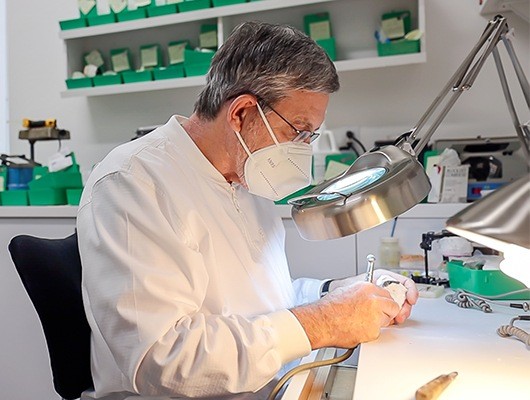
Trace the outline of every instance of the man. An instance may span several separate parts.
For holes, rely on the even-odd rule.
[[[411,281],[398,277],[409,289],[406,303],[401,310],[385,290],[353,278],[331,281],[328,294],[320,298],[323,281],[311,279],[291,280],[284,251],[284,230],[280,219],[275,217],[273,201],[309,184],[311,160],[310,140],[324,119],[330,93],[339,89],[338,78],[332,62],[311,39],[291,28],[260,23],[246,23],[238,27],[214,57],[205,87],[190,118],[173,116],[166,125],[143,137],[114,149],[93,171],[87,182],[78,213],[78,231],[83,270],[83,294],[87,316],[92,330],[92,367],[95,389],[84,394],[83,399],[118,399],[210,397],[265,398],[270,388],[264,387],[289,365],[314,349],[329,346],[348,348],[377,337],[381,327],[406,320],[418,295]]]

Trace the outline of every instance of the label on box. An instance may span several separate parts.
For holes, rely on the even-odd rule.
[[[108,0],[97,0],[97,14],[100,15],[108,15],[110,12],[110,5]]]
[[[119,13],[123,11],[127,8],[127,0],[109,0],[109,4],[111,9],[114,13]]]
[[[401,18],[394,17],[396,18],[390,18],[382,20],[382,29],[384,33],[387,38],[392,39],[402,38],[405,34],[404,20]]]
[[[217,37],[217,31],[213,30],[212,31],[204,32],[200,34],[199,39],[200,47],[203,48],[216,48],[218,44]]]
[[[323,20],[325,21],[314,22],[309,25],[310,37],[314,40],[329,39],[331,36],[331,25],[329,20]]]
[[[153,46],[149,47],[143,48],[141,50],[141,64],[143,68],[152,67],[154,67],[158,65],[158,51],[157,46]]]
[[[468,175],[469,165],[462,165],[458,166],[444,166],[444,172],[441,197],[440,201],[443,203],[465,203],[467,200],[467,195]]]
[[[132,69],[130,67],[129,61],[128,54],[127,50],[119,53],[112,55],[111,60],[112,61],[113,69],[115,72],[119,72],[128,70]]]
[[[181,43],[179,44],[173,44],[168,46],[169,65],[170,64],[176,64],[184,62],[184,51],[186,47],[186,43]]]
[[[101,54],[98,50],[93,50],[85,56],[85,61],[87,65],[94,65],[99,68],[100,67],[105,63]]]
[[[78,7],[81,13],[84,15],[88,14],[96,5],[96,0],[78,0]]]

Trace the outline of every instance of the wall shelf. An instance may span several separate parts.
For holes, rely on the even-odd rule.
[[[96,48],[106,55],[113,49],[124,47],[130,48],[134,59],[136,50],[142,45],[150,43],[158,43],[163,46],[171,41],[198,37],[201,25],[205,23],[217,23],[218,41],[221,45],[236,25],[244,21],[252,19],[289,24],[303,30],[303,15],[325,11],[330,12],[333,34],[336,41],[337,59],[335,63],[338,73],[359,70],[422,63],[426,61],[426,51],[425,34],[421,40],[421,52],[417,53],[379,57],[376,50],[376,43],[373,34],[383,13],[396,8],[411,10],[413,18],[413,28],[425,31],[425,0],[401,0],[397,6],[394,1],[387,0],[374,3],[369,0],[263,0],[240,4],[175,14],[132,21],[61,31],[59,36],[64,42],[67,57],[66,76],[83,69],[83,55]],[[68,89],[61,92],[62,98],[99,96],[204,86],[205,76],[191,77],[154,81],[73,89]]]

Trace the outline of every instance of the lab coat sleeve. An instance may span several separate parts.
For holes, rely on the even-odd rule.
[[[293,281],[293,285],[297,298],[297,305],[307,304],[315,301],[319,299],[320,297],[321,288],[325,280],[321,280],[308,278],[299,278]]]
[[[81,205],[78,215],[78,231],[83,268],[85,307],[95,334],[100,335],[122,373],[127,390],[143,395],[179,397],[214,396],[258,390],[275,376],[283,364],[308,354],[311,346],[298,320],[288,310],[247,318],[236,315],[206,315],[199,312],[209,281],[203,259],[164,195],[150,183],[140,182],[128,173],[114,173],[103,178],[93,186],[91,197]]]

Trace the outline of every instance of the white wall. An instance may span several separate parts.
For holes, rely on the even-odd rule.
[[[136,127],[165,122],[172,113],[189,114],[199,88],[193,88],[87,98],[61,99],[59,93],[63,90],[66,71],[65,51],[63,43],[58,36],[58,21],[77,17],[76,2],[72,0],[56,0],[49,2],[39,2],[32,0],[7,0],[9,91],[9,127],[12,153],[29,153],[28,142],[17,139],[22,118],[57,118],[60,126],[71,131],[72,139],[68,144],[85,170],[100,159],[114,146],[131,138]],[[345,72],[341,76],[342,88],[332,99],[328,113],[327,126],[342,132],[344,127],[360,127],[361,137],[369,147],[374,138],[394,138],[398,133],[413,126],[473,46],[486,25],[487,18],[479,15],[478,0],[426,0],[427,52],[428,63],[414,65]],[[473,89],[463,95],[435,136],[493,136],[514,134],[492,60],[488,60]],[[508,12],[509,23],[516,28],[516,50],[523,65],[530,71],[530,36],[528,23]],[[36,158],[43,162],[58,147],[56,142],[36,143]],[[522,105],[522,99],[515,87],[517,104]]]
[[[7,44],[6,35],[7,31],[6,26],[6,7],[5,0],[0,0],[0,152],[3,153],[7,152],[8,148],[7,121],[7,84],[6,69],[7,65],[6,54],[6,42]]]

